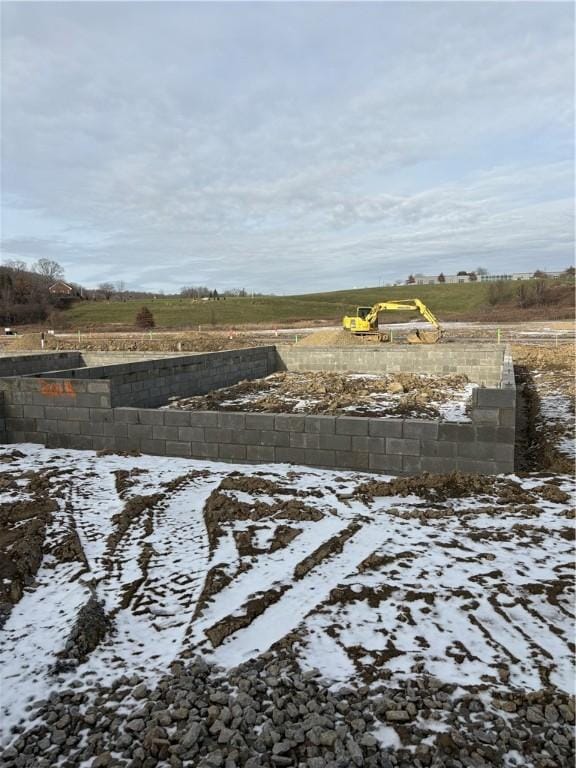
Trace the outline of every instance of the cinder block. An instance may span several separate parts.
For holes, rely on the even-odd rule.
[[[191,442],[183,442],[166,440],[166,455],[170,456],[185,457],[191,457]]]
[[[318,439],[318,448],[325,450],[352,451],[352,436],[341,434],[326,434],[322,433],[317,435]],[[312,433],[309,437],[313,437]],[[310,445],[306,447],[314,447]]]
[[[152,431],[153,427],[149,424],[128,424],[128,436],[135,439],[139,440],[146,439],[152,439]]]
[[[335,433],[336,418],[332,416],[305,416],[305,431],[309,433],[326,435]]]
[[[274,430],[275,415],[267,413],[247,413],[245,417],[245,428],[248,430]]]
[[[24,416],[28,418],[45,418],[45,410],[43,406],[33,405],[29,405],[25,407],[25,413],[22,407],[18,409],[22,412],[18,415]],[[5,408],[5,415],[12,417],[16,416],[15,409],[14,407],[10,408]]]
[[[238,445],[220,444],[218,454],[219,458],[230,460],[246,460],[246,446],[242,445]]]
[[[369,458],[369,469],[388,473],[397,474],[402,471],[402,456],[398,455],[377,454],[373,453],[374,454],[367,454]]]
[[[402,469],[403,473],[408,474],[417,474],[421,473],[422,469],[422,459],[420,456],[402,455]]]
[[[352,438],[352,452],[386,453],[386,439],[381,437],[375,437],[357,436]]]
[[[305,455],[306,451],[305,449],[291,448],[278,447],[275,449],[276,455],[276,462],[287,463],[304,464],[306,461]]]
[[[79,434],[81,422],[77,421],[57,421],[57,431],[61,434]]]
[[[89,393],[107,394],[110,390],[110,381],[87,381],[86,391]]]
[[[244,445],[262,445],[261,430],[253,429],[251,430],[232,430],[232,443]]]
[[[503,471],[498,466],[496,462],[492,461],[485,461],[463,458],[458,458],[456,463],[457,465],[457,469],[463,472],[474,474],[498,474]]]
[[[500,409],[494,408],[482,408],[476,407],[471,409],[471,418],[473,423],[480,424],[491,424],[498,425],[500,422]]]
[[[402,437],[403,419],[379,419],[369,418],[369,435],[375,437]]]
[[[426,440],[435,440],[438,436],[438,421],[428,421],[416,419],[407,419],[404,421],[403,434],[403,438],[412,438]]]
[[[341,434],[345,435],[358,436],[368,435],[369,419],[358,417],[348,417],[342,416],[336,418],[336,434]]]
[[[507,427],[515,427],[516,421],[516,416],[515,409],[500,409],[498,415],[498,422],[500,426]]]
[[[199,442],[191,442],[191,456],[198,458],[218,458],[218,451],[219,445],[215,443]]]
[[[91,408],[89,410],[91,423],[110,423],[114,421],[114,411],[111,409],[101,409]]]
[[[440,473],[448,473],[454,471],[457,465],[455,457],[443,457],[423,456],[421,459],[421,469],[423,472]]]
[[[476,427],[476,431],[477,439],[482,442],[490,442],[495,443],[498,439],[498,429],[502,429],[494,425],[480,425]]]
[[[204,439],[210,443],[233,443],[234,430],[230,428],[204,428]]]
[[[218,427],[218,411],[190,411],[190,426],[195,427]]]
[[[178,427],[178,441],[183,442],[203,442],[205,439],[204,428],[200,427]]]
[[[302,432],[280,433],[282,434],[288,434],[290,439],[290,447],[299,448],[320,449],[320,434],[313,434]]]
[[[438,439],[441,441],[445,440],[455,442],[473,442],[476,438],[475,429],[473,425],[469,424],[462,424],[440,423],[438,430]]]
[[[263,462],[268,462],[272,463],[275,462],[275,448],[268,446],[262,446],[248,445],[246,448],[246,458],[248,461]]]
[[[366,453],[354,453],[347,451],[335,451],[335,461],[334,466],[337,468],[341,468],[365,471],[370,470],[370,456]]]
[[[487,460],[492,461],[496,459],[495,452],[498,444],[487,442],[476,441],[472,443],[457,443],[457,456],[467,458],[481,460]]]
[[[189,427],[191,422],[190,412],[182,410],[164,410],[164,423],[166,426]]]
[[[140,442],[140,450],[144,453],[155,455],[161,455],[161,456],[166,454],[166,441],[162,440],[154,439],[141,439]]]
[[[415,439],[391,438],[386,438],[386,452],[389,454],[395,454],[415,456],[420,455],[420,441]]]
[[[498,408],[507,408],[514,407],[516,399],[516,393],[514,389],[479,388],[475,390],[476,396],[476,401],[479,407]]]
[[[47,406],[45,408],[45,419],[52,419],[65,420],[67,416],[67,410],[65,407]]]
[[[325,466],[332,467],[336,466],[335,461],[335,452],[332,450],[325,450],[305,449],[305,463],[314,466]]]
[[[273,431],[263,430],[260,434],[261,446],[282,447],[290,447],[290,436],[295,433],[284,431]]]
[[[275,417],[275,430],[279,431],[302,432],[304,431],[305,420],[304,416],[289,414],[277,414]]]
[[[457,442],[453,442],[433,440],[423,440],[421,443],[421,453],[423,457],[440,458],[448,458],[457,456],[456,455]]]
[[[116,422],[119,422],[133,424],[139,424],[139,410],[132,408],[113,408],[114,414],[114,418]]]
[[[218,423],[219,427],[237,430],[245,430],[245,413],[229,412],[218,412]]]
[[[179,435],[179,428],[175,426],[168,427],[166,426],[159,426],[153,425],[153,431],[152,438],[155,440],[163,440],[178,441]]]
[[[516,431],[514,427],[502,426],[496,428],[496,441],[503,443],[508,443],[514,445],[516,437]]]
[[[140,416],[140,423],[143,425],[151,425],[160,426],[164,425],[165,411],[159,410],[145,409],[141,409],[139,414]]]

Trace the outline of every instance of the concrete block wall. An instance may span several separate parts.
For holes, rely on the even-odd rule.
[[[53,447],[85,449],[138,450],[144,453],[242,462],[293,463],[336,469],[354,469],[395,474],[460,471],[484,473],[512,472],[514,468],[515,419],[516,396],[511,358],[500,352],[500,387],[480,387],[474,391],[470,423],[454,423],[413,419],[394,419],[227,412],[194,412],[154,409],[155,399],[164,403],[168,394],[203,392],[244,379],[269,375],[277,363],[275,347],[268,347],[89,368],[52,373],[48,377],[32,375],[0,379],[0,394],[4,397],[5,439],[9,442],[37,442]],[[382,351],[378,357],[366,349],[371,358],[357,357],[357,365],[371,365],[371,373],[386,365]],[[410,366],[426,359],[411,357]],[[470,351],[461,350],[465,360]],[[489,367],[484,359],[479,367]],[[106,375],[107,379],[91,378]]]
[[[56,370],[80,368],[85,365],[81,352],[48,352],[29,354],[0,356],[0,377],[19,376]]]
[[[291,463],[330,468],[381,472],[393,474],[460,471],[491,474],[514,471],[514,429],[494,426],[444,423],[411,419],[392,419],[227,412],[200,412],[131,408],[39,407],[36,411],[36,421],[7,419],[11,430],[17,425],[19,431],[11,433],[13,441],[41,442],[49,447],[122,451],[137,450],[147,454],[240,462]]]
[[[254,379],[264,377],[274,372],[276,363],[275,348],[271,346],[221,352],[170,356],[122,363],[94,365],[75,369],[49,372],[51,377],[69,380],[107,380],[110,384],[112,406],[131,406],[154,407],[166,404],[170,397],[183,397],[198,394],[204,394],[212,390],[232,385],[244,379]],[[87,359],[93,363],[100,359],[91,356]]]
[[[452,374],[465,374],[472,382],[489,387],[500,387],[505,347],[475,344],[400,345],[386,344],[372,344],[353,347],[330,348],[277,345],[278,370],[351,372],[382,374],[407,373],[441,375]]]

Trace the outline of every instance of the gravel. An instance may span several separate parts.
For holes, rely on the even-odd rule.
[[[296,768],[423,768],[427,766],[453,768],[512,765],[506,756],[516,751],[522,760],[516,764],[541,768],[561,768],[574,765],[573,699],[551,687],[533,694],[515,690],[490,701],[485,692],[471,689],[467,692],[426,677],[404,682],[402,688],[368,687],[332,689],[314,673],[302,673],[288,650],[267,654],[227,673],[199,658],[173,664],[170,672],[153,687],[134,677],[121,677],[112,687],[81,690],[69,687],[30,707],[36,718],[32,727],[14,729],[12,744],[1,755],[6,768],[45,768],[58,762],[65,768],[153,768],[158,765],[173,768],[261,768],[292,765]],[[381,744],[378,738],[382,728],[395,731],[401,745],[397,750]]]

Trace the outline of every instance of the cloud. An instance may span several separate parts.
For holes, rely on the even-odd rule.
[[[474,268],[479,262],[499,270],[503,258],[517,268],[562,267],[571,261],[573,222],[573,51],[570,31],[574,10],[563,4],[129,4],[11,4],[3,5],[3,251],[9,257],[56,258],[65,266],[68,278],[89,284],[113,278],[141,288],[174,290],[183,284],[240,285],[266,291],[300,292],[372,283],[430,269]]]

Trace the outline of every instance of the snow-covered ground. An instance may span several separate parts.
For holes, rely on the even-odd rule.
[[[45,555],[37,574],[3,626],[0,665],[3,686],[0,713],[5,730],[27,715],[26,705],[69,683],[88,688],[96,681],[106,684],[131,670],[153,683],[183,651],[199,653],[225,667],[233,667],[291,636],[303,669],[318,668],[334,685],[431,675],[464,688],[536,690],[547,684],[566,692],[573,687],[571,640],[573,631],[571,508],[575,485],[569,477],[494,478],[482,488],[454,495],[398,488],[396,494],[384,496],[361,488],[372,476],[281,465],[241,465],[140,456],[133,457],[47,449],[35,445],[2,446],[0,461],[16,448],[25,455],[4,463],[2,477],[16,479],[16,485],[2,484],[1,508],[30,499],[29,478],[50,474],[51,494],[57,504],[45,533],[51,549],[76,530],[84,556]],[[56,654],[63,650],[79,610],[94,593],[112,620],[112,631],[77,669],[54,674]]]

